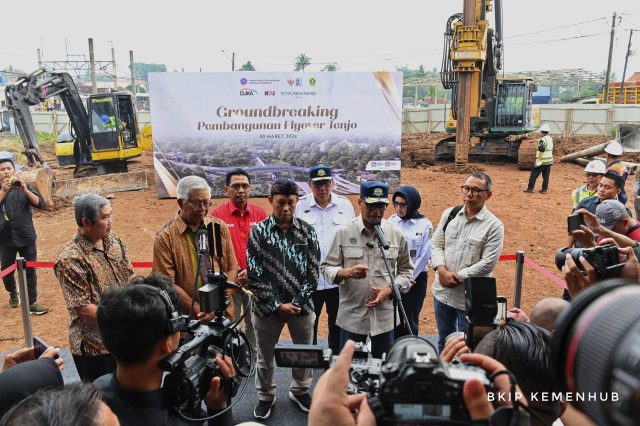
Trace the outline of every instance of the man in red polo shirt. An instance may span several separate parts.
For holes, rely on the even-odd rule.
[[[238,284],[243,286],[248,284],[246,273],[246,252],[250,228],[267,217],[266,212],[260,207],[248,201],[251,191],[251,183],[249,175],[245,170],[237,168],[227,173],[225,179],[225,190],[230,199],[227,203],[220,206],[211,211],[211,215],[223,220],[227,225],[231,234],[232,242],[240,271],[238,278]],[[255,353],[256,345],[249,304],[249,297],[241,291],[234,291],[233,298],[235,313],[234,318],[240,318],[241,308],[246,314],[244,318],[245,332]]]

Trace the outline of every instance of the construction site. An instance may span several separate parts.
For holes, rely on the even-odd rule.
[[[394,72],[370,73],[382,106],[389,109],[393,137],[373,142],[367,136],[346,134],[364,127],[354,118],[346,130],[333,123],[256,136],[264,141],[245,142],[255,135],[238,133],[237,139],[198,139],[186,132],[174,150],[165,143],[174,128],[179,130],[182,122],[205,120],[182,105],[158,105],[160,78],[193,74],[185,87],[196,87],[203,72],[150,72],[151,77],[116,72],[116,57],[103,62],[94,57],[94,38],[88,38],[89,59],[47,60],[38,49],[38,69],[0,71],[0,152],[17,165],[17,177],[37,190],[44,200],[44,209],[32,209],[37,238],[38,300],[48,308],[46,315],[25,315],[0,298],[0,352],[2,356],[29,343],[32,333],[54,346],[69,348],[67,305],[52,264],[77,230],[73,206],[73,197],[90,192],[105,196],[113,208],[113,231],[125,244],[137,276],[150,274],[155,237],[177,213],[176,187],[180,179],[191,174],[203,177],[211,187],[211,210],[226,203],[224,175],[235,167],[247,168],[255,182],[252,202],[271,213],[270,185],[283,176],[296,182],[301,195],[311,192],[311,180],[307,181],[309,168],[323,162],[334,168],[337,193],[346,196],[359,215],[359,185],[370,180],[387,181],[391,194],[401,185],[413,185],[422,197],[420,211],[437,229],[446,208],[464,203],[460,189],[472,172],[489,174],[493,185],[487,207],[504,225],[504,247],[494,272],[497,294],[508,298],[508,305],[529,313],[541,299],[562,297],[568,285],[556,264],[556,252],[567,245],[567,216],[573,213],[572,192],[585,184],[585,165],[596,159],[607,165],[606,147],[615,140],[624,150],[620,158],[629,174],[623,184],[629,199],[626,206],[637,220],[633,201],[639,198],[640,166],[640,70],[633,58],[634,25],[627,27],[628,13],[601,18],[610,28],[611,45],[605,73],[564,65],[536,71],[510,71],[503,63],[509,45],[503,34],[503,0],[467,0],[458,2],[465,9],[437,25],[445,30],[440,69],[417,76],[396,76],[400,88],[394,87]],[[329,72],[307,72],[303,68],[289,73],[258,72],[259,78],[246,71],[227,72],[234,95],[269,99],[291,94],[292,104],[322,91]],[[434,341],[438,335],[432,286],[437,272],[428,267],[428,288],[419,319],[420,333]],[[548,135],[552,138],[552,164],[548,187],[540,192],[539,179],[533,191],[527,191],[531,171],[541,166],[540,141]],[[612,61],[614,36],[623,40],[624,68],[620,78],[613,78]],[[266,424],[305,424],[307,420],[282,409]],[[246,412],[234,411],[234,422],[250,421],[254,394],[251,382]],[[325,342],[329,332],[327,312],[323,311],[318,324],[318,339]],[[316,129],[339,132],[319,139],[305,140],[299,135]],[[72,372],[65,379],[78,380],[69,351],[64,354]],[[175,112],[175,123],[158,122],[166,111]],[[351,103],[373,104],[371,94]],[[321,109],[320,101],[309,100],[309,108]],[[279,79],[283,89],[265,86]],[[364,71],[352,78],[360,83],[365,80]],[[129,70],[137,69],[131,50]],[[292,340],[286,327],[280,339]],[[277,383],[285,390],[282,370]],[[387,208],[385,219],[397,212]],[[204,110],[194,101],[193,111]],[[524,266],[515,259],[524,255]]]

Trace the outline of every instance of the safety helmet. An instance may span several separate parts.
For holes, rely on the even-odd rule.
[[[588,163],[584,169],[584,171],[588,173],[605,174],[606,170],[606,166],[603,161],[597,160],[593,160]]]
[[[621,156],[623,153],[623,149],[621,144],[615,140],[611,140],[607,145],[604,150],[607,153],[614,156]]]
[[[100,117],[103,122],[106,123],[107,123],[109,119],[108,115],[104,114],[103,113]]]
[[[540,126],[539,130],[540,132],[549,133],[550,131],[550,129],[548,125],[546,124],[544,124]]]

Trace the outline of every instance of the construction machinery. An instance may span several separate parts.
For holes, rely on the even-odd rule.
[[[431,143],[413,153],[413,160],[417,163],[425,162],[432,164],[437,160],[455,159],[456,165],[465,166],[470,156],[476,159],[487,158],[516,158],[521,169],[533,168],[537,140],[527,141],[527,134],[537,129],[533,124],[532,93],[536,91],[536,84],[529,78],[500,78],[499,73],[502,68],[503,39],[502,26],[502,0],[464,0],[463,13],[454,14],[447,21],[445,35],[441,78],[444,89],[451,89],[452,104],[446,124],[446,131],[453,136]],[[491,28],[487,16],[495,3],[495,30]]]
[[[8,109],[12,112],[16,127],[24,145],[28,166],[32,167],[45,165],[38,144],[30,107],[41,103],[54,96],[59,96],[69,117],[71,133],[59,137],[55,145],[56,157],[60,166],[74,165],[73,179],[54,182],[56,195],[68,195],[89,190],[99,192],[140,189],[148,187],[144,170],[128,170],[127,162],[141,155],[143,150],[151,150],[151,138],[144,138],[138,128],[137,118],[132,95],[128,92],[118,92],[88,95],[85,108],[76,85],[68,73],[47,73],[45,69],[39,69],[31,74],[20,76],[14,84],[6,86],[5,93]],[[115,174],[104,180],[105,174]]]

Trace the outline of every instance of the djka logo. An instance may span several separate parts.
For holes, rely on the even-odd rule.
[[[276,94],[275,90],[268,90],[264,92],[264,95],[267,96],[275,96]]]
[[[241,77],[240,82],[242,85],[246,85],[248,82],[249,81],[245,78],[242,78]]]
[[[240,90],[240,96],[252,96],[257,95],[257,91],[253,89],[245,88],[241,89]]]

